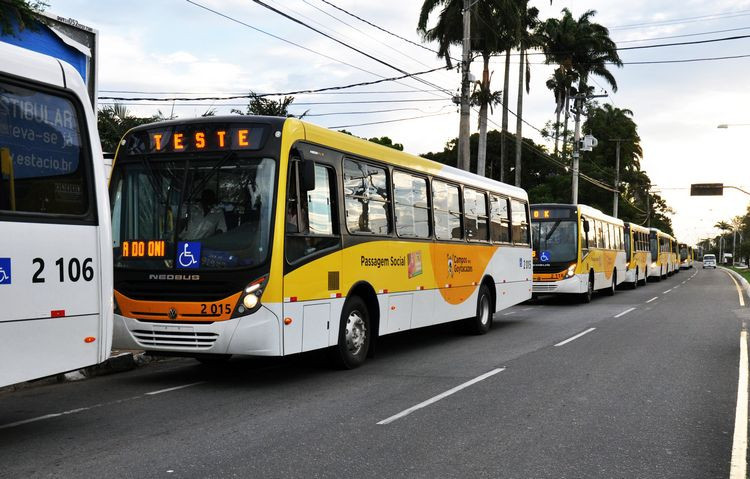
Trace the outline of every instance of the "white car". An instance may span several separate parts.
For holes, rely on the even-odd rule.
[[[716,268],[716,259],[715,255],[711,254],[705,254],[703,258],[703,269],[707,268],[708,267]]]

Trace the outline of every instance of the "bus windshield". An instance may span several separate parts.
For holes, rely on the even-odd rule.
[[[232,151],[223,156],[210,159],[199,159],[188,155],[155,161],[145,156],[116,165],[111,184],[114,259],[116,267],[146,269],[219,269],[253,267],[265,262],[268,256],[276,166],[276,162],[269,158],[240,158]]]
[[[575,262],[577,259],[577,221],[573,220],[559,220],[532,221],[532,227],[533,249],[536,253],[534,260],[535,263],[542,263]]]

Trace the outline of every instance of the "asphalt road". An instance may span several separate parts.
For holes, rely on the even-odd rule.
[[[40,386],[0,395],[0,478],[55,477],[178,478],[191,477],[425,477],[584,478],[729,478],[738,382],[740,332],[743,321],[750,323],[750,312],[739,304],[737,291],[729,275],[720,270],[691,270],[632,291],[620,291],[613,297],[599,296],[589,305],[549,297],[496,314],[492,331],[480,337],[458,335],[449,324],[382,338],[377,356],[355,371],[332,371],[321,353],[278,359],[233,359],[223,370],[213,370],[186,358],[158,362],[130,372],[78,382]]]

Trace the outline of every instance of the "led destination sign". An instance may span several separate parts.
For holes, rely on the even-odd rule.
[[[152,153],[170,153],[243,150],[258,150],[262,148],[269,127],[265,125],[216,125],[180,126],[147,130],[136,132],[129,137],[126,144],[129,153],[133,154]]]
[[[568,219],[575,218],[576,211],[572,209],[536,209],[532,211],[532,220],[557,219]]]
[[[140,240],[134,240],[132,241],[122,241],[122,258],[165,258],[165,240],[150,240],[146,241]]]

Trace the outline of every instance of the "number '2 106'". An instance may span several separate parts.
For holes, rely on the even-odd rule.
[[[82,261],[76,258],[68,259],[66,268],[66,260],[60,257],[55,263],[58,270],[59,282],[65,282],[67,280],[73,282],[77,282],[82,279],[87,282],[92,281],[94,276],[94,270],[92,266],[93,258],[86,258]],[[46,279],[43,275],[45,267],[45,261],[41,258],[35,258],[31,261],[38,267],[32,278],[32,283],[45,283]]]

